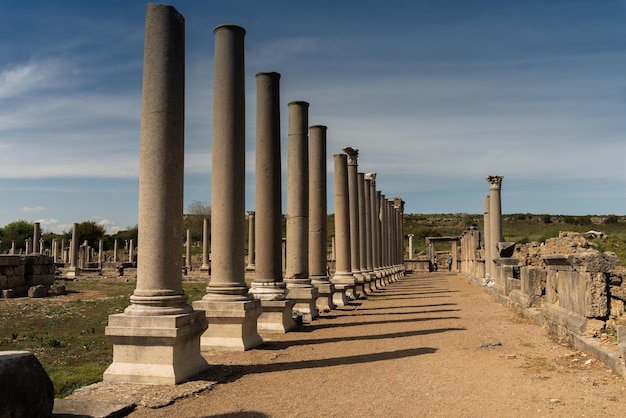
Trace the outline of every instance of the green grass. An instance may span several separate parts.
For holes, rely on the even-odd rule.
[[[122,312],[130,303],[129,298],[135,288],[135,283],[105,283],[78,280],[66,283],[66,289],[73,298],[59,297],[40,299],[18,299],[2,301],[0,312],[0,350],[22,350],[33,351],[54,383],[56,397],[64,397],[70,394],[77,388],[100,381],[104,372],[112,360],[112,345],[104,334],[109,315]],[[205,294],[206,282],[185,282],[184,287],[190,301],[199,299]]]

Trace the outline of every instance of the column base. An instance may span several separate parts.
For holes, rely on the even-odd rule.
[[[199,269],[200,272],[209,272],[210,270],[210,266],[207,264],[203,264]]]
[[[292,300],[261,300],[262,313],[257,320],[257,328],[259,332],[279,334],[283,334],[296,327],[296,323],[292,315],[294,303]]]
[[[318,290],[319,295],[315,302],[317,307],[318,311],[326,313],[337,308],[333,302],[333,295],[335,291],[335,285],[330,282],[327,277],[322,278],[312,278],[311,282],[314,287]]]
[[[202,372],[208,368],[208,364],[201,354],[199,340],[200,336],[207,328],[205,313],[201,311],[193,311],[187,314],[173,315],[147,316],[129,315],[124,313],[109,315],[109,323],[104,332],[113,344],[113,361],[102,377],[105,382],[133,383],[171,385],[181,383]]]
[[[288,279],[286,282],[287,292],[286,299],[294,301],[293,311],[296,313],[301,314],[304,321],[311,321],[316,319],[320,316],[316,306],[316,301],[318,297],[318,290],[309,283],[311,283],[310,279]]]
[[[257,320],[262,312],[261,303],[257,300],[229,301],[216,301],[203,299],[192,303],[195,310],[205,310],[209,328],[200,336],[200,351],[245,351],[260,345],[263,341],[257,330]]]
[[[348,305],[350,301],[346,293],[348,287],[347,285],[335,284],[335,291],[332,296],[332,301],[335,306],[334,310],[339,307],[343,307]]]
[[[77,267],[70,267],[66,272],[66,277],[70,278],[74,278],[80,276],[81,274],[81,269]]]

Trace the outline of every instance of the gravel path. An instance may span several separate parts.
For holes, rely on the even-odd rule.
[[[296,331],[281,335],[264,335],[264,345],[242,353],[207,353],[206,358],[222,375],[221,382],[211,388],[158,409],[138,406],[130,417],[507,417],[626,417],[626,384],[599,362],[560,344],[548,336],[543,328],[519,317],[510,309],[495,302],[485,291],[453,273],[438,272],[408,276],[369,297],[343,309],[334,311]]]

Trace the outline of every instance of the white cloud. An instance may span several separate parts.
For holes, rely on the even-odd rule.
[[[38,213],[43,212],[47,210],[45,207],[37,206],[35,207],[22,207],[20,210],[20,212],[27,213]]]

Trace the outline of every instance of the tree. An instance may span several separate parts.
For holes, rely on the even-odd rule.
[[[106,235],[106,231],[104,227],[98,224],[94,221],[85,221],[78,224],[77,230],[79,243],[80,244],[86,240],[91,247],[98,248],[99,240],[103,239]],[[66,239],[72,239],[72,231],[65,231],[64,234]]]
[[[203,237],[204,218],[208,218],[210,223],[211,207],[208,203],[199,201],[192,201],[187,207],[187,214],[184,215],[184,226],[185,230],[190,228],[192,240],[198,241],[202,241]]]
[[[34,230],[34,224],[30,222],[23,220],[19,220],[7,224],[4,228],[0,229],[0,238],[10,244],[11,241],[14,240],[18,243],[24,244],[25,240],[32,237]]]

